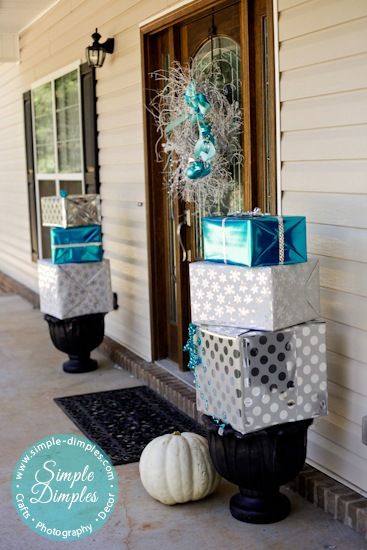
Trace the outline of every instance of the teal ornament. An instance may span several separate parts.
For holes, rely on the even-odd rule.
[[[189,179],[194,180],[196,180],[204,177],[210,174],[211,170],[211,165],[201,160],[195,160],[189,164],[186,170],[186,175]]]
[[[208,138],[212,140],[214,143],[214,138],[211,133],[211,125],[207,124],[207,123],[203,121],[201,122],[200,123],[200,133],[203,138]]]
[[[198,158],[205,162],[207,162],[213,158],[216,154],[216,150],[212,142],[208,139],[204,139],[200,138],[196,143],[194,150],[194,154],[195,158]]]
[[[60,192],[59,193],[62,198],[66,198],[67,197],[69,193],[66,190],[60,189]]]
[[[196,85],[194,81],[191,81],[187,87],[185,91],[184,96],[186,102],[191,109],[198,115],[205,115],[208,111],[210,109],[210,105],[205,95],[200,92],[196,92]]]

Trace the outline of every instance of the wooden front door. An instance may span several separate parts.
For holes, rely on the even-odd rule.
[[[272,35],[271,0],[214,1],[200,0],[143,29],[145,88],[145,100],[148,105],[159,83],[149,75],[156,70],[168,70],[173,60],[192,65],[198,77],[210,74],[213,64],[220,68],[218,86],[227,87],[232,95],[232,100],[239,102],[243,109],[244,126],[243,137],[244,164],[231,167],[237,184],[235,190],[228,194],[222,213],[260,206],[267,211],[275,210],[274,175],[274,124],[271,101],[273,94]],[[149,214],[151,295],[153,359],[169,358],[183,368],[187,362],[183,349],[187,336],[187,329],[190,318],[189,283],[189,262],[202,258],[201,216],[208,213],[204,203],[195,216],[189,205],[180,200],[169,198],[163,183],[163,164],[156,161],[155,145],[158,137],[152,119],[148,111],[146,122],[146,142]]]

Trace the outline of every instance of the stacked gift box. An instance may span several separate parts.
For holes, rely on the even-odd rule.
[[[204,260],[190,264],[190,279],[192,324],[187,349],[190,353],[190,366],[195,369],[197,404],[198,410],[217,419],[219,423],[229,424],[243,434],[286,422],[301,420],[327,414],[327,391],[325,323],[319,320],[319,267],[317,259],[307,259],[306,240],[306,219],[300,216],[278,216],[264,215],[257,211],[236,216],[203,218]]]
[[[69,195],[62,191],[60,196],[43,197],[41,201],[42,225],[50,227],[51,247],[51,260],[39,260],[38,267],[41,311],[59,319],[64,319],[97,313],[106,313],[113,309],[113,298],[111,284],[109,260],[103,260],[100,197],[94,194],[82,195]]]

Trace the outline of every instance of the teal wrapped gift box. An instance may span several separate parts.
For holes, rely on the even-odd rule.
[[[74,263],[97,262],[102,261],[103,256],[101,226],[99,225],[90,225],[64,229],[57,227],[51,228],[51,241],[52,263],[57,264]]]
[[[302,216],[243,215],[238,216],[218,217],[206,217],[202,219],[204,246],[204,259],[220,263],[249,266],[265,266],[281,264],[293,264],[307,261],[306,230],[306,219]]]

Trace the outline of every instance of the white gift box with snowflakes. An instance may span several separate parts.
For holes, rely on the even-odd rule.
[[[198,410],[232,426],[236,430],[244,434],[255,431],[274,425],[327,415],[327,367],[326,362],[325,323],[321,321],[314,321],[272,332],[265,332],[228,327],[209,326],[197,325],[194,340],[194,346],[197,363],[195,369],[197,405]]]
[[[320,314],[320,298],[319,265],[318,260],[312,258],[306,262],[292,265],[281,265],[265,267],[253,267],[235,266],[203,261],[190,264],[190,285],[192,322],[196,323],[249,328],[272,331],[318,318]]]

